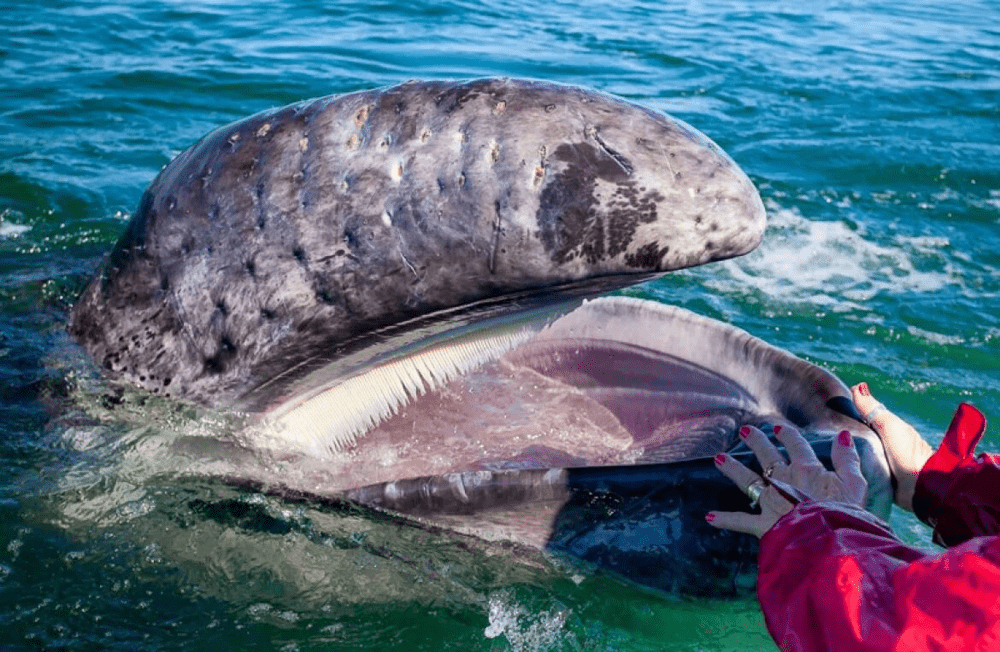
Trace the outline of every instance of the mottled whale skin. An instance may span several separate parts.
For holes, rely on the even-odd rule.
[[[143,195],[139,208],[99,274],[79,298],[71,317],[71,333],[109,374],[156,392],[210,406],[260,409],[287,397],[285,382],[316,368],[350,358],[350,353],[378,341],[389,351],[420,327],[445,328],[469,312],[484,315],[564,294],[587,295],[637,282],[655,274],[744,254],[758,245],[764,231],[764,210],[753,184],[717,146],[683,122],[603,94],[536,81],[485,79],[466,82],[410,82],[394,87],[308,101],[255,115],[215,131],[169,163]]]

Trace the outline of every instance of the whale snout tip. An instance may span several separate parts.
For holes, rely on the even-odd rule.
[[[754,184],[714,142],[693,128],[665,114],[595,92],[528,80],[485,79],[462,82],[431,81],[318,99],[257,114],[214,131],[174,159],[149,186],[123,237],[73,309],[71,333],[108,372],[156,392],[210,406],[228,406],[264,405],[336,351],[361,357],[393,337],[408,343],[418,323],[443,328],[452,320],[481,319],[621,288],[667,272],[745,254],[757,247],[764,233],[765,210]]]
[[[756,249],[762,241],[766,227],[767,215],[765,207],[757,189],[749,178],[738,168],[734,168],[734,173],[740,178],[731,185],[729,195],[721,195],[713,213],[718,216],[720,222],[729,227],[721,232],[715,255],[709,260],[719,260],[744,255]]]
[[[702,161],[682,171],[687,183],[676,183],[676,171],[664,183],[656,220],[648,224],[643,237],[637,237],[633,245],[636,251],[646,252],[647,256],[637,256],[625,261],[635,267],[647,266],[658,272],[672,271],[745,255],[758,247],[763,239],[766,227],[767,213],[759,192],[749,177],[719,149],[713,147],[710,151],[717,159],[705,162],[702,149]]]

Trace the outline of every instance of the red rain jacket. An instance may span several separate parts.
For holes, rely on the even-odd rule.
[[[864,510],[837,503],[801,502],[762,537],[759,563],[758,595],[769,632],[783,651],[810,652],[825,650],[918,651],[1000,651],[1000,455],[972,455],[985,430],[985,419],[979,411],[964,402],[959,407],[939,449],[919,473],[913,502],[916,515],[934,528],[934,541],[951,547],[937,555],[900,543],[886,524]]]

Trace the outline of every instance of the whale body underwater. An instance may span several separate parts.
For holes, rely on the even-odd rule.
[[[312,100],[258,114],[213,132],[174,159],[149,186],[121,238],[71,310],[69,330],[111,381],[245,418],[247,424],[225,444],[233,466],[226,480],[261,491],[334,503],[345,501],[401,515],[407,523],[564,553],[648,587],[687,594],[734,595],[753,589],[756,540],[709,527],[702,518],[709,509],[747,509],[747,500],[710,462],[721,450],[753,462],[736,435],[740,425],[792,424],[801,429],[828,462],[830,436],[847,428],[857,439],[869,488],[869,509],[884,516],[892,503],[890,478],[881,443],[854,413],[847,387],[830,373],[729,325],[656,302],[603,294],[679,269],[745,254],[760,244],[765,211],[754,185],[726,154],[695,129],[666,115],[596,92],[534,81],[484,78],[466,82],[429,81]]]

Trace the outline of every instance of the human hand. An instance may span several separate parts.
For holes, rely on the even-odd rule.
[[[775,426],[775,435],[788,452],[788,459],[774,446],[763,432],[752,426],[742,426],[740,435],[755,454],[765,472],[763,478],[729,455],[720,454],[715,457],[717,468],[746,493],[750,487],[763,487],[759,495],[760,514],[740,512],[708,512],[705,519],[715,527],[753,534],[759,538],[793,508],[796,498],[770,480],[776,480],[802,492],[813,500],[842,502],[864,507],[868,485],[861,473],[859,457],[850,434],[846,429],[838,435],[830,453],[835,471],[828,471],[818,459],[808,442],[791,426]]]
[[[933,453],[933,449],[912,426],[887,409],[884,405],[871,396],[867,383],[861,383],[851,388],[855,404],[864,419],[880,438],[883,444],[890,467],[897,484],[896,492],[894,496],[896,504],[907,511],[913,511],[912,502],[918,474]]]

